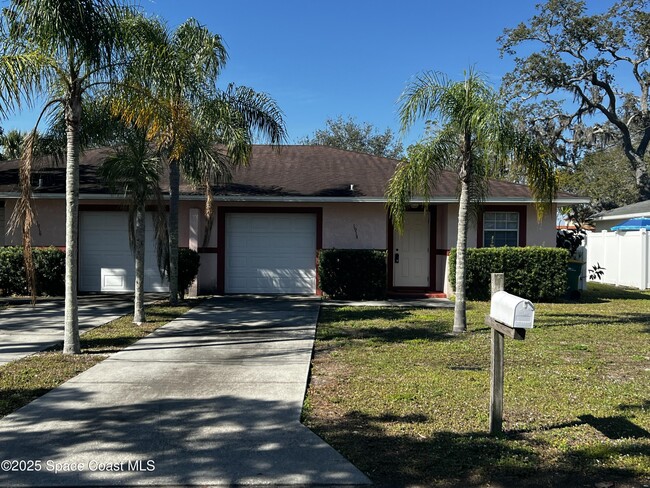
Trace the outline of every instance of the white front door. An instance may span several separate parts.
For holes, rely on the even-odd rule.
[[[393,269],[393,285],[397,287],[429,287],[429,281],[430,255],[429,251],[430,233],[430,212],[405,212],[403,234],[394,230]]]

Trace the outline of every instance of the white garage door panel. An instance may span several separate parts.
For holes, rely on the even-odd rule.
[[[312,214],[244,214],[232,213],[226,215],[226,268],[225,292],[233,293],[313,294],[316,290],[316,217]]]
[[[128,234],[128,216],[126,212],[80,212],[79,261],[79,290],[84,291],[123,292],[133,291],[135,278],[134,259],[129,245]],[[151,215],[147,215],[145,242],[145,291],[164,292],[168,290],[167,283],[161,279],[157,267],[153,219]]]

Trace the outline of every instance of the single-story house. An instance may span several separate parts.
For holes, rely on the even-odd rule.
[[[235,169],[231,183],[214,187],[215,219],[205,242],[204,192],[183,182],[180,199],[180,245],[198,250],[202,259],[197,287],[200,293],[319,294],[316,267],[318,250],[329,248],[350,249],[379,249],[388,251],[388,291],[430,294],[447,292],[448,253],[456,243],[458,203],[456,175],[451,172],[443,173],[425,211],[422,198],[415,198],[406,216],[403,234],[396,233],[388,216],[384,193],[399,161],[322,146],[283,146],[279,149],[264,145],[255,145],[249,166]],[[108,153],[109,149],[92,149],[82,155],[80,170],[79,291],[130,291],[133,286],[133,261],[127,239],[127,218],[122,195],[111,194],[97,177],[97,168]],[[538,222],[530,191],[526,186],[502,181],[492,181],[478,221],[470,224],[469,245],[555,246],[556,206],[586,202],[581,198],[565,193],[558,194],[551,212]],[[34,198],[41,232],[34,231],[34,245],[63,247],[65,242],[64,169],[53,164],[42,164],[33,174]],[[0,224],[5,227],[17,199],[18,165],[16,161],[0,163]],[[156,266],[152,225],[149,219],[147,238],[146,290],[164,290],[166,286],[159,276]],[[20,245],[20,236],[3,234],[3,245]]]
[[[610,230],[614,227],[621,224],[626,221],[633,218],[650,217],[650,200],[643,201],[620,207],[607,211],[600,212],[593,217],[595,232],[606,230]]]

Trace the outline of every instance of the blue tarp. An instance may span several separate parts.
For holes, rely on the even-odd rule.
[[[612,227],[612,231],[621,231],[636,230],[645,229],[650,230],[650,217],[641,217],[639,218],[633,218],[626,221],[616,226]]]

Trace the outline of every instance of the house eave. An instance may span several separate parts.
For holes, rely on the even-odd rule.
[[[646,217],[650,215],[650,212],[640,212],[624,214],[595,216],[592,220],[596,221],[623,220],[627,220],[633,218]]]
[[[384,197],[351,197],[345,196],[339,197],[317,196],[261,196],[239,195],[215,195],[214,202],[234,202],[243,203],[247,202],[260,203],[368,203],[379,203],[386,204],[388,200]],[[529,204],[536,203],[533,199],[526,197],[489,197],[483,201],[488,204],[509,204],[518,203]],[[458,203],[457,197],[437,196],[429,199],[418,197],[411,199],[412,204],[427,204]],[[117,194],[79,194],[79,200],[124,200],[125,196]],[[552,203],[565,205],[572,204],[589,203],[588,199],[576,197],[572,198],[556,198]],[[34,199],[46,200],[63,199],[65,194],[59,193],[40,193],[32,195]],[[202,201],[206,199],[204,195],[186,195],[180,195],[180,201]],[[0,192],[0,198],[11,199],[18,199],[19,195],[13,192]],[[165,199],[170,198],[166,194]]]

